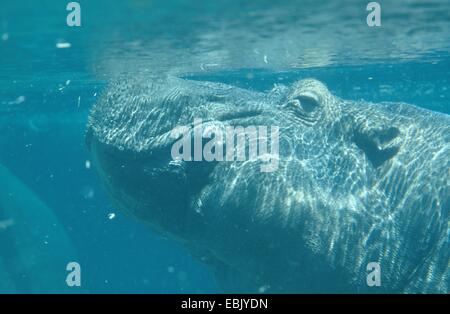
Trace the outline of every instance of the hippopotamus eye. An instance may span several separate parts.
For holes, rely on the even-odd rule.
[[[300,113],[303,115],[308,115],[310,114],[320,107],[320,102],[317,95],[316,95],[312,93],[301,93],[303,94],[299,94],[295,95],[289,99],[288,98],[287,107],[296,112]]]
[[[299,95],[294,98],[299,102],[299,104],[304,111],[309,113],[310,112],[314,111],[319,105],[318,99],[316,97],[309,95]]]

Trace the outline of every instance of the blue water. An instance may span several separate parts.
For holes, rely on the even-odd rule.
[[[221,82],[253,90],[268,91],[275,84],[289,84],[302,78],[313,77],[325,83],[334,94],[342,98],[356,100],[405,102],[450,115],[450,4],[447,0],[382,2],[382,27],[370,29],[365,22],[367,1],[347,1],[345,6],[334,1],[249,1],[79,1],[82,9],[82,27],[66,26],[66,1],[2,1],[0,8],[0,147],[0,164],[7,168],[51,209],[69,238],[78,255],[66,261],[78,261],[82,268],[82,286],[68,292],[150,292],[154,293],[207,292],[220,292],[209,268],[192,257],[184,247],[155,233],[140,223],[126,216],[111,205],[93,169],[85,166],[91,157],[86,147],[84,136],[89,111],[109,81],[122,74],[146,73],[150,76],[168,74],[198,80]],[[0,261],[14,250],[14,241],[2,239]],[[51,272],[60,275],[63,284],[67,273],[63,264]],[[39,284],[31,282],[21,292],[40,291]],[[13,225],[0,230],[0,237],[13,229]],[[70,43],[70,48],[56,48],[60,42]],[[0,214],[0,221],[8,219]],[[7,247],[4,241],[13,241]]]

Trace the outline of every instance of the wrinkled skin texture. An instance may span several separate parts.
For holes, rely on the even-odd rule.
[[[258,292],[261,286],[268,292],[358,292],[367,293],[390,292],[448,292],[449,272],[450,117],[401,103],[376,104],[343,100],[333,96],[321,82],[311,79],[299,81],[291,86],[277,86],[266,94],[215,83],[168,78],[157,80],[124,79],[111,85],[92,110],[87,133],[87,142],[101,178],[116,206],[147,223],[153,228],[182,242],[198,257],[213,268],[225,292]],[[224,162],[173,162],[169,151],[175,139],[169,137],[170,130],[179,125],[192,125],[194,118],[200,118],[212,125],[253,125],[280,126],[280,157],[278,171],[265,173],[260,171],[261,160]],[[367,265],[371,262],[379,262],[381,267],[381,287],[368,287],[366,283]]]

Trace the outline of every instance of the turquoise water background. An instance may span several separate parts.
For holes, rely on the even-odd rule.
[[[82,286],[72,292],[154,292],[158,293],[199,292],[218,292],[218,288],[208,268],[189,255],[186,250],[171,240],[163,238],[111,206],[92,168],[88,167],[90,157],[84,142],[85,127],[89,110],[109,81],[124,73],[148,73],[149,77],[169,74],[193,79],[217,81],[261,91],[270,89],[275,84],[288,84],[302,78],[313,77],[325,83],[334,94],[347,99],[362,99],[375,102],[386,101],[406,102],[450,115],[450,2],[445,0],[427,1],[380,1],[382,12],[382,27],[368,27],[366,21],[368,1],[282,1],[278,4],[273,1],[81,1],[82,27],[66,26],[66,1],[2,1],[0,7],[0,162],[36,194],[55,214],[77,253],[76,260],[82,266]],[[3,238],[0,258],[7,259],[15,245],[7,246]],[[64,264],[50,272],[60,276],[63,285],[67,273]],[[32,283],[21,292],[40,290]],[[71,43],[69,48],[59,49],[57,43]],[[0,238],[9,231],[11,227],[0,229]],[[45,238],[32,240],[43,244]]]

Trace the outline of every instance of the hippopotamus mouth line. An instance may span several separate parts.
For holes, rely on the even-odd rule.
[[[217,119],[219,121],[223,122],[227,122],[240,119],[243,119],[255,117],[261,115],[264,111],[260,109],[256,109],[254,110],[244,111],[240,111],[232,112],[224,114]]]
[[[204,119],[198,118],[197,120],[194,116],[193,121],[199,120],[203,123],[220,122],[232,122],[251,118],[259,116],[263,114],[263,110],[248,110],[246,111],[241,110],[237,111],[234,111],[222,114],[216,118],[212,119]],[[197,126],[197,124],[193,122],[188,126],[190,130]],[[162,134],[161,135],[171,132],[171,130],[169,130],[169,131]]]
[[[248,110],[241,110],[225,113],[221,115],[216,118],[200,119],[201,123],[222,122],[228,122],[228,123],[256,117],[260,116],[265,112],[261,109],[252,109]],[[157,150],[157,148],[162,148],[167,147],[172,145],[176,142],[177,138],[172,138],[171,133],[177,126],[171,128],[171,129],[156,135],[149,139],[149,142],[153,148],[152,150]],[[86,134],[86,144],[89,150],[91,147],[93,134],[93,127],[88,127]],[[186,125],[190,132],[197,126],[194,122],[190,122],[192,123]],[[97,141],[103,142],[101,139],[97,138]],[[193,121],[197,120],[194,117]],[[108,146],[108,143],[103,143]]]
[[[263,110],[249,110],[247,111],[237,111],[224,114],[214,119],[197,119],[203,124],[217,122],[227,122],[227,123],[244,120],[244,119],[248,119],[260,116],[263,114]],[[160,143],[165,143],[163,146],[165,147],[173,145],[177,140],[178,138],[171,137],[171,132],[177,127],[174,127],[167,131],[153,137],[150,141],[155,143],[159,142]],[[188,132],[191,132],[194,128],[198,126],[198,124],[194,122],[189,123],[191,124],[186,125],[188,128]],[[195,117],[192,121],[196,121]]]

